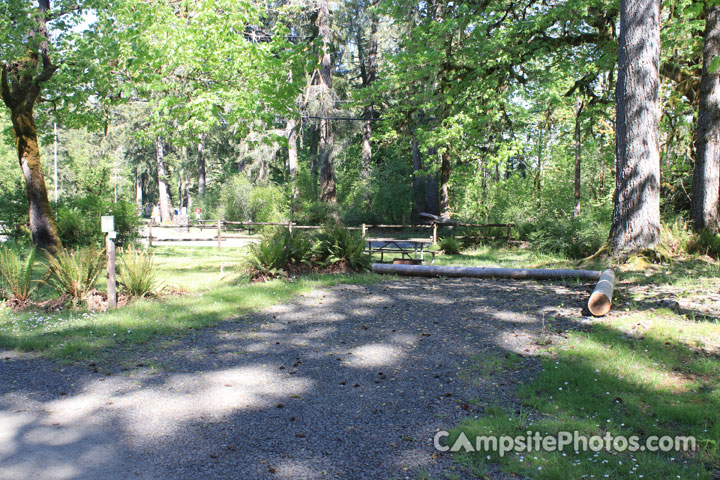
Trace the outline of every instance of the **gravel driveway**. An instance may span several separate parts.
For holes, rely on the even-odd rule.
[[[120,361],[108,375],[85,366],[69,367],[23,354],[0,351],[0,480],[43,479],[355,479],[417,478],[424,473],[437,478],[471,478],[446,454],[436,454],[431,443],[436,430],[449,430],[464,417],[481,413],[484,404],[516,405],[513,394],[516,385],[532,377],[540,366],[534,355],[543,317],[553,318],[556,326],[579,314],[591,285],[459,279],[410,279],[365,286],[345,285],[313,292],[289,302],[176,339],[160,339],[135,352],[132,366]],[[524,358],[518,366],[500,375],[481,375],[483,359],[503,356],[513,351]]]

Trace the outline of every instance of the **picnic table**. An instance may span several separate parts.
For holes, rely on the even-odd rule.
[[[420,239],[416,238],[404,239],[373,238],[366,241],[366,250],[368,254],[380,253],[381,257],[381,263],[384,259],[384,253],[399,253],[401,258],[405,258],[423,261],[424,259],[425,247],[432,244],[432,241],[424,238]],[[428,251],[427,253],[431,254],[434,261],[435,251]]]

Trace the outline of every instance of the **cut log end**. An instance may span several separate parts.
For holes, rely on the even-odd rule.
[[[588,302],[588,309],[592,315],[597,316],[602,316],[606,315],[610,311],[612,303],[610,299],[602,293],[598,292],[593,292]]]
[[[602,272],[600,279],[590,297],[588,304],[588,309],[593,316],[603,316],[610,312],[612,301],[615,279],[613,269],[608,269]]]

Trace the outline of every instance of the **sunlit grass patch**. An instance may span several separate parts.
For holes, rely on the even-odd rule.
[[[571,449],[560,452],[528,452],[512,453],[501,458],[492,452],[458,454],[458,460],[477,472],[487,471],[489,464],[499,463],[505,471],[531,478],[552,479],[605,478],[621,479],[654,478],[711,478],[720,467],[720,387],[718,383],[720,360],[717,350],[706,345],[706,339],[720,337],[720,325],[712,323],[696,323],[665,311],[662,315],[633,315],[596,323],[588,332],[571,332],[564,343],[550,348],[541,372],[535,381],[519,389],[519,395],[531,415],[490,407],[481,418],[467,420],[454,430],[450,443],[463,431],[471,440],[476,435],[525,435],[528,431],[555,436],[562,431],[577,431],[582,435],[637,435],[643,443],[650,436],[696,436],[698,451],[658,453],[645,451],[631,452],[575,452]]]
[[[287,301],[299,294],[308,292],[315,288],[325,287],[343,283],[369,283],[388,279],[371,274],[341,275],[310,275],[291,280],[277,280],[265,283],[250,283],[240,275],[238,266],[244,256],[241,250],[235,249],[160,247],[155,250],[158,276],[165,285],[184,290],[188,294],[166,296],[159,299],[142,299],[110,312],[92,312],[72,310],[51,313],[35,310],[16,312],[0,306],[0,345],[7,348],[41,352],[49,357],[77,361],[98,362],[109,347],[143,344],[156,335],[177,335],[192,329],[202,328],[229,319],[241,320],[250,312],[278,303]]]

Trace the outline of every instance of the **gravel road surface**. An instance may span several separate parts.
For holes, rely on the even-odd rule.
[[[518,407],[514,395],[515,386],[532,378],[540,367],[536,355],[543,317],[553,320],[556,329],[572,323],[571,316],[578,317],[591,285],[457,279],[406,279],[371,285],[345,285],[313,292],[286,303],[176,339],[160,339],[135,351],[132,364],[120,360],[107,372],[84,365],[68,366],[26,354],[0,351],[0,480],[132,479],[414,479],[425,473],[435,478],[473,478],[447,455],[435,452],[432,441],[435,431],[450,429],[467,416],[481,414],[483,405],[499,404]],[[511,353],[524,357],[518,366],[499,375],[480,374],[484,359]]]

